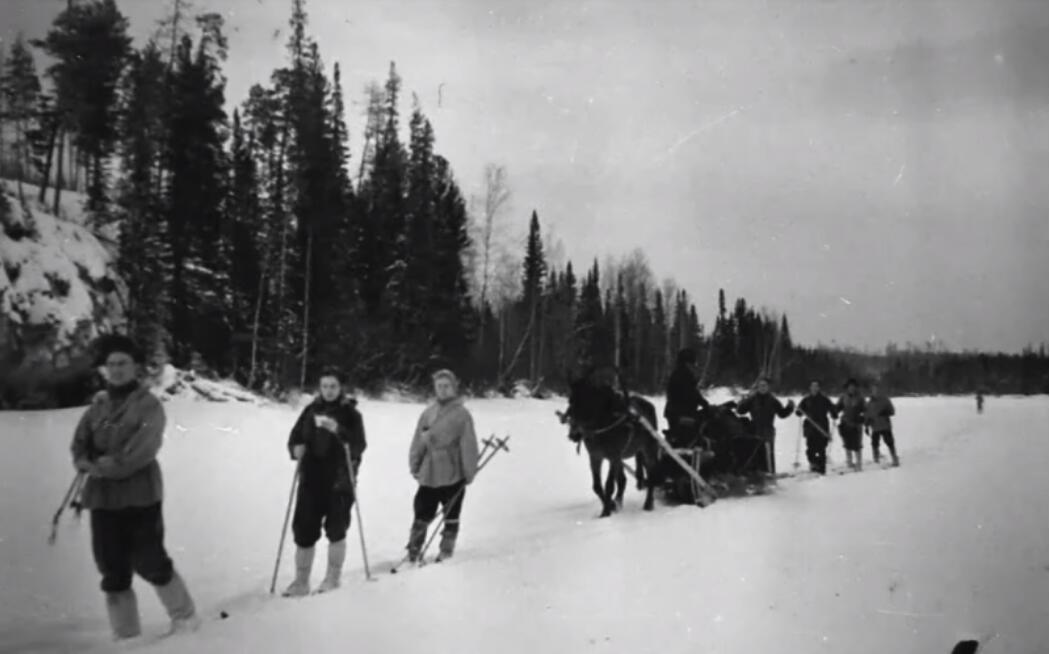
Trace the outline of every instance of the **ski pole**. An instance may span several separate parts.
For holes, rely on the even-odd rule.
[[[270,595],[275,594],[276,583],[285,540],[292,509],[296,495],[300,475],[301,465],[301,458],[296,465],[281,533],[270,589]]]
[[[346,456],[348,468],[349,479],[353,494],[355,514],[357,519],[357,523],[365,573],[367,581],[376,581],[371,575],[368,560],[366,544],[363,528],[363,523],[360,510],[360,502],[357,493],[356,475],[354,473],[353,463],[350,455],[349,448],[346,448]]]
[[[401,558],[399,562],[392,567],[390,572],[395,575],[401,566],[405,564],[409,559],[412,553],[408,552]],[[483,446],[479,453],[479,460],[483,458],[492,444],[490,438],[483,439]],[[442,516],[444,513],[447,507],[442,507]]]
[[[446,521],[448,512],[453,507],[461,500],[466,488],[466,483],[457,492],[444,510],[438,523],[431,535],[422,548],[419,555],[419,562],[421,566],[426,552],[436,537],[441,531]],[[486,439],[487,445],[489,440],[493,440],[492,449],[488,453],[485,459],[479,463],[475,476],[485,467],[485,465],[502,449],[510,452],[506,444],[510,437],[509,435],[503,439],[496,438]]]
[[[79,490],[85,476],[85,473],[78,471],[65,494],[59,507],[53,517],[51,527],[51,531],[47,541],[50,546],[55,544],[57,537],[57,528],[62,514],[69,503],[75,492]]]
[[[800,468],[800,462],[801,444],[803,432],[803,421],[800,421],[796,443],[796,449],[795,458],[793,466],[796,471]]]

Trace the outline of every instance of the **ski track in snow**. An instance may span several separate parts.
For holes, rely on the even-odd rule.
[[[970,398],[899,399],[895,425],[903,467],[885,470],[872,465],[868,448],[865,472],[817,479],[786,479],[773,494],[720,501],[708,508],[658,506],[653,513],[641,512],[642,493],[630,488],[623,512],[599,521],[599,503],[591,491],[586,456],[577,457],[554,413],[562,400],[470,400],[480,436],[512,434],[509,453],[500,453],[467,491],[459,551],[451,561],[390,576],[388,567],[403,554],[415,485],[407,473],[407,447],[420,405],[363,401],[369,443],[361,473],[361,501],[374,583],[365,583],[355,523],[350,534],[348,563],[339,592],[300,600],[270,599],[267,592],[293,468],[283,444],[296,415],[291,409],[175,400],[167,404],[170,425],[160,459],[165,473],[167,545],[207,621],[199,633],[158,641],[167,620],[148,583],[135,579],[146,637],[129,649],[156,652],[593,652],[854,652],[945,653],[964,636],[986,639],[982,653],[1047,651],[1047,398],[993,398],[979,417]],[[51,516],[72,477],[67,445],[81,410],[0,414],[0,652],[112,651],[91,550],[87,514],[78,525],[67,512],[53,548],[45,543]],[[781,470],[791,470],[798,427],[793,419],[778,422],[777,459]],[[288,537],[278,590],[291,582],[293,545]],[[325,547],[321,543],[313,574],[315,586],[323,574]],[[838,441],[831,449],[832,467],[845,461]]]

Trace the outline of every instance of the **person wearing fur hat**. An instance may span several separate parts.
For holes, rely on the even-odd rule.
[[[460,515],[466,486],[472,483],[478,467],[479,450],[472,417],[458,394],[458,379],[450,370],[439,370],[432,377],[436,400],[424,410],[418,422],[409,451],[409,471],[419,486],[413,502],[414,516],[407,547],[409,561],[417,562],[426,538],[427,529],[436,516],[440,504],[444,513],[445,521],[439,548],[439,560],[449,558],[453,554],[460,527]]]
[[[81,493],[81,505],[90,511],[92,550],[96,565],[102,577],[101,588],[105,595],[107,612],[114,639],[120,640],[137,637],[141,632],[137,598],[132,587],[133,575],[137,574],[153,585],[171,621],[171,632],[195,630],[199,625],[194,603],[164,546],[163,489],[161,470],[157,458],[162,442],[166,419],[163,405],[139,380],[144,357],[136,344],[126,336],[102,337],[98,344],[100,363],[106,370],[107,388],[97,394],[77,425],[71,446],[74,467],[86,476]]]
[[[338,588],[346,555],[346,536],[351,520],[351,511],[355,498],[355,490],[351,481],[349,465],[353,465],[354,481],[367,445],[362,417],[356,408],[356,400],[344,395],[342,374],[337,370],[329,367],[320,374],[318,397],[302,411],[289,436],[288,447],[292,459],[298,461],[300,479],[292,527],[297,548],[295,558],[296,577],[283,593],[284,597],[300,597],[310,594],[310,580],[316,545],[323,531],[328,541],[328,557],[326,575],[316,592],[323,593]]]

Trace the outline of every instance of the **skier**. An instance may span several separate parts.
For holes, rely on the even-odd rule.
[[[426,408],[419,419],[409,452],[409,471],[419,484],[413,503],[414,517],[407,546],[409,562],[417,562],[430,524],[436,516],[439,504],[444,511],[445,521],[439,548],[439,561],[453,555],[460,524],[459,519],[466,486],[472,482],[477,471],[479,450],[472,417],[458,394],[458,379],[451,371],[444,369],[435,373],[432,377],[436,401]]]
[[[106,370],[107,388],[97,394],[77,425],[71,447],[74,467],[86,476],[81,493],[82,506],[90,510],[93,558],[102,577],[101,588],[105,595],[108,617],[115,641],[133,638],[141,634],[140,618],[132,581],[136,573],[153,585],[171,621],[170,633],[196,630],[200,623],[193,600],[164,547],[164,525],[162,513],[163,487],[161,470],[156,458],[162,443],[166,419],[162,404],[139,379],[144,361],[143,353],[132,340],[123,336],[108,336],[99,343],[100,356]]]
[[[694,372],[697,356],[694,350],[686,348],[678,353],[675,367],[668,379],[666,387],[666,400],[664,415],[668,423],[672,445],[685,442],[693,438],[697,423],[698,406],[702,409],[706,409],[710,406],[699,390],[699,382]]]
[[[878,383],[873,383],[871,387],[871,395],[866,406],[866,428],[871,438],[874,463],[878,464],[880,460],[880,439],[884,441],[890,452],[893,466],[898,467],[900,462],[896,451],[894,437],[892,432],[891,417],[895,415],[895,408],[890,398],[881,392]]]
[[[976,395],[976,399],[977,411],[978,415],[983,413],[984,400],[984,396],[982,392],[978,391]]]
[[[292,458],[300,463],[300,480],[293,521],[293,534],[297,548],[295,556],[296,577],[284,593],[284,597],[300,597],[310,594],[309,579],[314,559],[315,545],[321,536],[322,526],[329,542],[327,572],[317,592],[322,593],[338,588],[346,553],[346,535],[350,525],[355,493],[349,474],[348,460],[352,463],[355,481],[366,445],[362,418],[356,407],[356,400],[344,395],[342,374],[332,367],[320,373],[318,397],[303,410],[289,436],[288,448]]]
[[[865,398],[860,394],[857,380],[850,378],[846,384],[846,393],[837,401],[836,410],[841,413],[841,419],[839,423],[839,431],[846,451],[847,465],[859,472],[862,468],[862,431],[865,421]]]
[[[833,419],[837,417],[838,411],[834,403],[825,395],[821,391],[821,383],[815,380],[810,383],[810,394],[801,400],[795,415],[803,418],[803,431],[806,442],[806,453],[810,466],[810,470],[822,475],[826,473],[827,449],[830,443],[830,432],[829,413]]]
[[[755,390],[736,405],[736,411],[742,415],[750,414],[754,427],[756,436],[765,442],[769,474],[776,475],[775,448],[775,431],[774,421],[775,417],[788,418],[795,410],[794,400],[789,400],[785,406],[770,391],[770,380],[764,376],[758,380]]]

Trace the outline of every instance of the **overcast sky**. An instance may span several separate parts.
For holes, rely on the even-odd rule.
[[[569,1],[555,0],[308,0],[311,28],[327,64],[341,62],[349,107],[359,113],[365,81],[384,78],[390,59],[396,61],[408,92],[415,91],[435,126],[438,150],[449,158],[467,193],[476,193],[487,161],[507,166],[514,194],[511,219],[522,231],[533,208],[576,262],[642,247],[658,276],[673,276],[696,297],[703,322],[712,322],[717,289],[790,314],[795,340],[871,347],[937,338],[949,347],[1016,350],[1048,339],[1048,215],[1047,4],[1045,0],[861,0]],[[238,104],[284,60],[290,0],[195,0],[195,8],[226,14],[230,39],[228,101]],[[67,0],[0,0],[4,42],[20,29],[39,37]],[[146,38],[169,3],[161,0],[120,0],[137,39]],[[350,144],[355,157],[360,147],[360,128]]]

